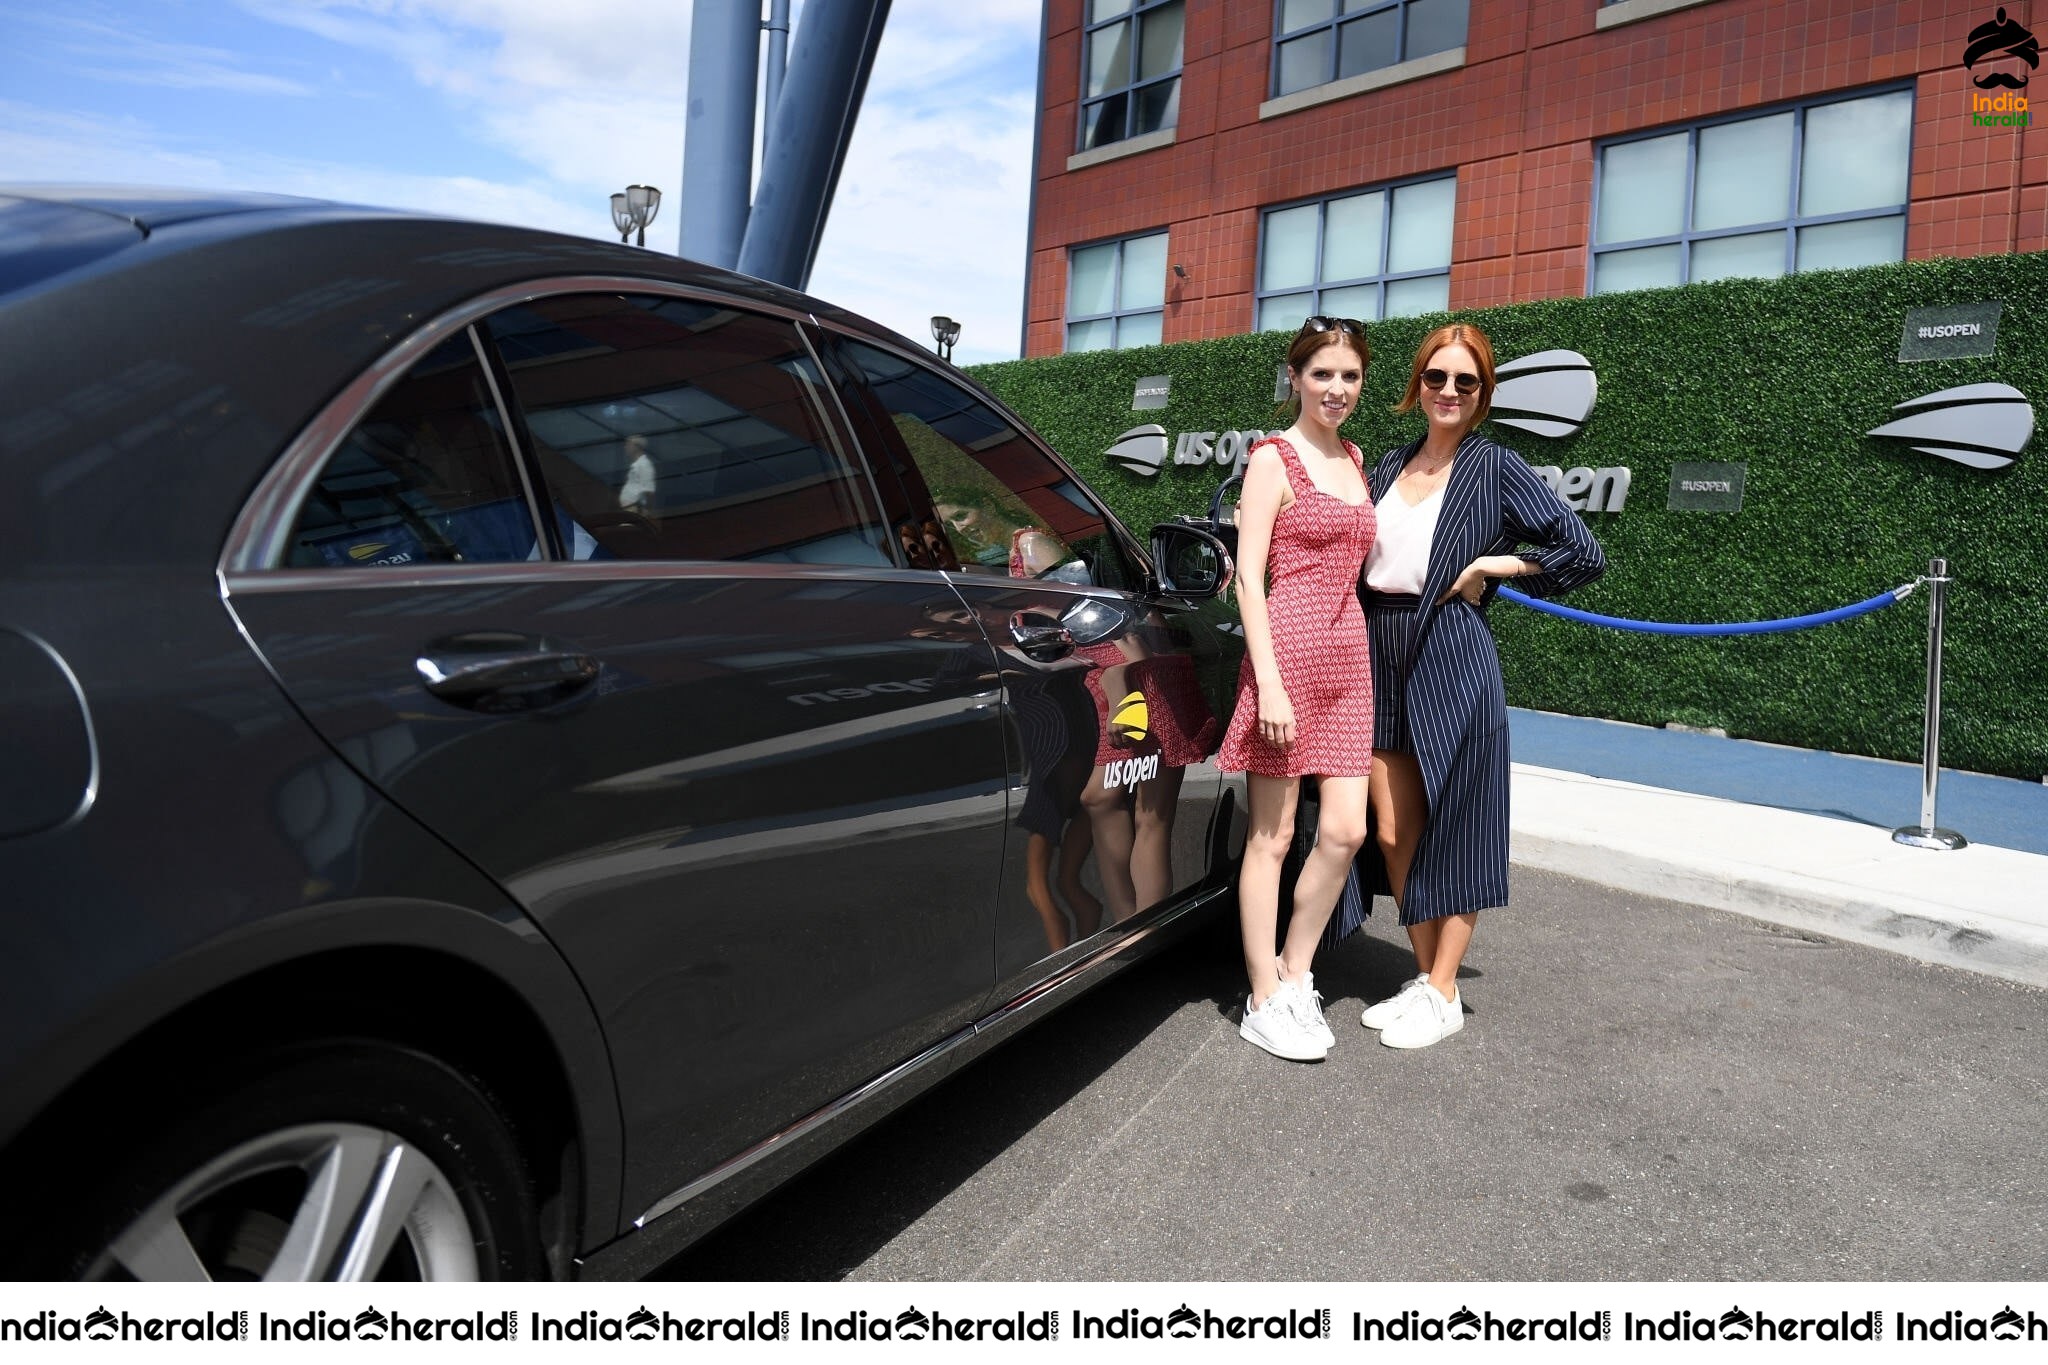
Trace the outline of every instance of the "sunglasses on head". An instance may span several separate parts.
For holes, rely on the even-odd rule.
[[[1470,373],[1452,374],[1440,368],[1430,368],[1422,371],[1420,378],[1423,385],[1431,390],[1442,390],[1448,383],[1453,384],[1457,393],[1461,395],[1472,395],[1480,386],[1480,376]]]
[[[1304,335],[1312,333],[1338,332],[1361,337],[1365,336],[1365,325],[1361,320],[1346,318],[1318,316],[1309,316],[1302,325],[1300,334]]]

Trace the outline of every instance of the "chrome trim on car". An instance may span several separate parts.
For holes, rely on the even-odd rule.
[[[521,484],[535,535],[536,552],[544,559],[553,558],[548,550],[558,539],[542,505],[527,455],[519,438],[510,407],[499,384],[491,353],[478,329],[473,324],[466,329],[498,418],[498,426],[506,442]]]
[[[931,586],[939,579],[931,572],[886,565],[868,566],[773,562],[686,560],[549,560],[539,561],[435,564],[430,566],[377,566],[344,570],[301,568],[225,572],[220,577],[223,599],[232,594],[408,588],[443,588],[501,584],[561,584],[576,581],[641,581],[690,578],[803,579],[865,584],[897,582]]]
[[[14,634],[42,652],[56,667],[71,691],[86,739],[88,766],[86,779],[77,804],[61,822],[33,831],[37,835],[56,834],[75,827],[90,813],[96,803],[102,780],[102,753],[91,705],[81,680],[69,662],[55,646],[34,632],[22,627],[0,626],[0,633]]]
[[[1052,997],[1101,965],[1130,951],[1133,947],[1187,915],[1195,913],[1229,891],[1227,885],[1203,889],[1178,906],[1162,910],[1155,919],[1120,936],[922,1052],[753,1145],[657,1201],[632,1222],[640,1230],[854,1108],[888,1090],[903,1079],[946,1057],[956,1049],[996,1030],[1022,1022],[1029,1013],[1048,1004]]]
[[[459,331],[504,307],[567,294],[622,292],[648,294],[732,306],[736,300],[715,290],[641,277],[594,275],[550,277],[495,289],[461,303],[425,323],[374,362],[331,399],[288,446],[245,503],[226,540],[218,566],[222,578],[279,570],[294,522],[309,487],[328,458],[358,422],[422,356]],[[743,308],[796,322],[815,321],[808,312],[750,299],[739,302]]]

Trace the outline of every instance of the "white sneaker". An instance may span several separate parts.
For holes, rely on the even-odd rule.
[[[1395,995],[1367,1007],[1361,1015],[1361,1025],[1369,1029],[1383,1030],[1402,1015],[1414,1002],[1415,997],[1422,987],[1428,984],[1427,973],[1421,973],[1403,985]]]
[[[1280,989],[1290,995],[1298,1018],[1307,1030],[1326,1050],[1334,1046],[1336,1039],[1325,1018],[1320,993],[1314,990],[1313,972],[1305,972],[1298,982],[1281,982]]]
[[[1446,999],[1426,980],[1409,1008],[1381,1032],[1380,1041],[1388,1047],[1407,1049],[1427,1047],[1448,1037],[1463,1028],[1464,1018],[1461,998]]]
[[[1240,1028],[1241,1037],[1278,1057],[1299,1061],[1320,1061],[1326,1057],[1327,1049],[1307,1027],[1300,1016],[1290,988],[1284,986],[1269,996],[1263,1008],[1254,1008],[1251,997],[1247,996]]]

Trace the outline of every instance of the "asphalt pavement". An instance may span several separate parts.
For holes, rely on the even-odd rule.
[[[1436,1047],[1404,1053],[1381,1047],[1356,1016],[1414,972],[1390,902],[1316,968],[1339,1044],[1323,1064],[1287,1064],[1243,1043],[1235,1030],[1244,984],[1230,925],[1115,978],[907,1108],[671,1263],[664,1278],[1055,1281],[2030,1280],[2048,1279],[2048,1171],[2038,1157],[2048,1115],[2048,787],[1945,771],[1939,823],[1972,839],[1952,853],[1896,845],[1890,829],[1919,820],[1919,769],[1907,765],[1538,713],[1513,712],[1513,904],[1483,915],[1461,982],[1467,1026]]]
[[[1317,964],[1338,1044],[1323,1064],[1283,1063],[1239,1040],[1235,1025],[1243,972],[1221,936],[1200,939],[1116,978],[921,1099],[670,1264],[665,1278],[1051,1281],[1522,1280],[2036,1280],[2048,1277],[2048,1171],[2039,1160],[2039,1134],[2048,1128],[2048,990],[1707,909],[1518,867],[1512,907],[1483,916],[1462,983],[1467,1027],[1438,1046],[1406,1054],[1382,1047],[1356,1022],[1361,1005],[1394,989],[1413,969],[1383,900],[1367,927]]]

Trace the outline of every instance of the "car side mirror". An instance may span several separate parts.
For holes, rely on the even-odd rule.
[[[1209,600],[1222,594],[1232,582],[1235,570],[1233,558],[1221,539],[1209,531],[1181,522],[1155,524],[1151,534],[1151,556],[1163,595],[1190,601]]]

